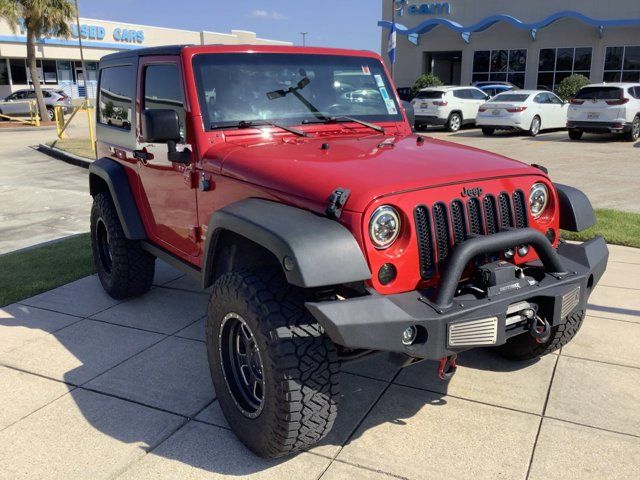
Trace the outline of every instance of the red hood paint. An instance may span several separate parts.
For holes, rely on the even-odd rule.
[[[403,136],[361,134],[316,138],[284,136],[256,143],[256,136],[240,136],[235,140],[229,137],[226,142],[213,147],[205,154],[206,158],[221,166],[223,174],[254,184],[324,204],[333,190],[339,187],[352,190],[345,209],[362,213],[370,202],[380,196],[453,183],[465,183],[483,179],[532,174],[540,175],[540,171],[526,164],[495,154],[474,148],[426,137],[420,144],[415,135]]]

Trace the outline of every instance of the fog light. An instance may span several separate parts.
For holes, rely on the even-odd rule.
[[[383,285],[386,285],[396,279],[397,273],[396,267],[390,263],[385,263],[380,269],[378,275],[379,282]]]
[[[415,326],[411,326],[404,330],[404,331],[402,335],[402,343],[407,346],[411,345],[415,342],[417,335],[417,329]]]
[[[530,247],[527,245],[522,245],[518,247],[518,255],[522,257],[526,256],[529,252]]]
[[[549,242],[552,244],[555,242],[556,238],[556,236],[555,231],[551,228],[550,228],[546,231],[545,235]]]
[[[514,248],[510,248],[506,250],[505,249],[504,255],[506,259],[510,259],[514,257],[515,255],[515,250]]]

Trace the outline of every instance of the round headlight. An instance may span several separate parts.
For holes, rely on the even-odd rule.
[[[540,183],[535,183],[531,188],[529,199],[530,205],[530,210],[534,218],[537,218],[541,216],[545,210],[549,202],[549,193],[547,188],[544,184]]]
[[[389,247],[398,237],[400,230],[400,218],[398,213],[393,207],[384,205],[378,208],[373,213],[369,225],[369,232],[371,241],[377,249],[383,249]]]

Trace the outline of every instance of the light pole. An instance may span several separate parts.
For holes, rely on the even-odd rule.
[[[83,52],[81,29],[79,17],[78,1],[75,0],[76,18],[79,45],[82,71],[84,81],[85,91],[85,99],[88,109],[89,101],[89,97],[87,85],[87,75]]]
[[[300,34],[302,37],[302,46],[306,46],[306,35],[310,32],[300,32]]]

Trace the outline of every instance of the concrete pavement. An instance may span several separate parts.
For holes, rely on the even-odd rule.
[[[141,298],[120,302],[107,297],[94,275],[0,309],[0,465],[0,479],[31,478],[180,478],[201,479],[239,477],[270,479],[440,479],[640,479],[640,273],[640,250],[611,246],[610,267],[592,296],[587,319],[574,341],[559,352],[531,362],[508,362],[483,349],[461,354],[459,371],[448,385],[436,380],[434,363],[424,362],[400,371],[382,356],[344,367],[340,412],[333,432],[321,444],[300,455],[269,461],[256,458],[235,439],[220,411],[209,376],[205,353],[203,316],[208,296],[193,281],[159,262],[153,290]]]

